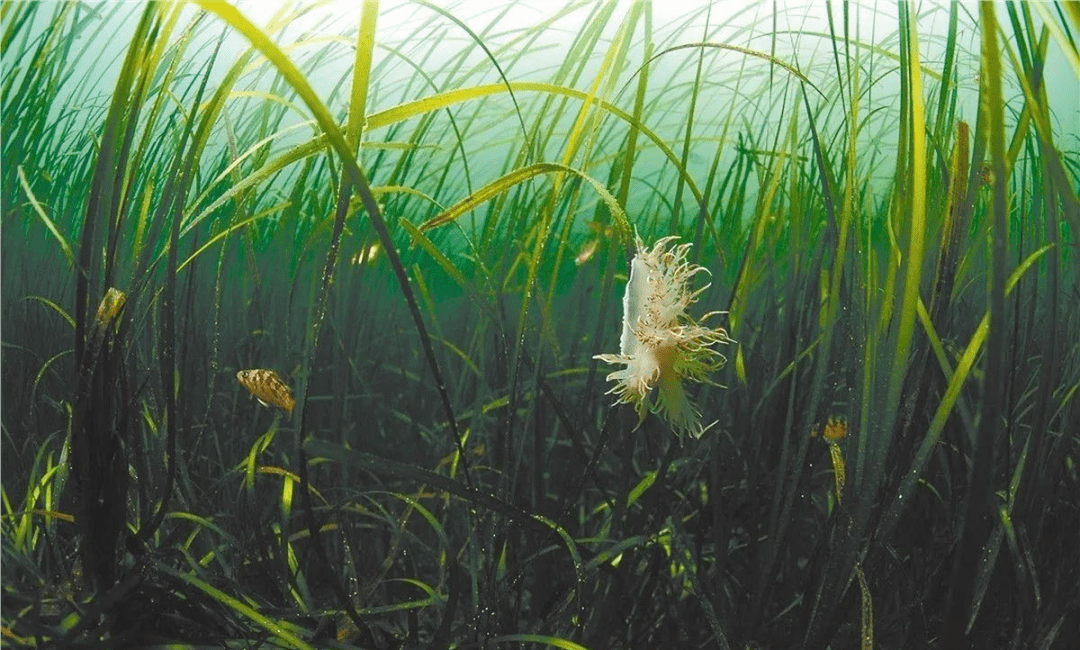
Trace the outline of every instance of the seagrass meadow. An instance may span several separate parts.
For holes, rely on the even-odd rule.
[[[601,1],[5,2],[0,5],[2,128],[0,146],[2,647],[97,648],[627,649],[1076,648],[1080,634],[1080,11],[1078,3],[696,2]]]

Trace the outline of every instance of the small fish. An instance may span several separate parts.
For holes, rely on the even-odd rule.
[[[592,239],[585,244],[575,259],[575,266],[581,266],[591,260],[594,256],[598,248],[599,240],[597,239]]]
[[[270,407],[272,405],[284,409],[290,416],[295,405],[289,386],[285,384],[274,370],[266,369],[248,369],[237,372],[237,378],[240,384],[244,387],[264,406]]]
[[[825,425],[822,435],[827,442],[835,443],[844,438],[847,433],[847,420],[842,416],[830,416]],[[811,432],[811,437],[818,437],[818,430],[816,426]]]
[[[830,442],[836,442],[842,439],[847,433],[847,420],[841,416],[830,416],[824,428],[823,437]]]
[[[94,322],[92,325],[92,331],[95,336],[100,336],[107,332],[110,326],[118,323],[117,317],[120,311],[126,303],[126,294],[112,287],[107,290],[98,306]]]

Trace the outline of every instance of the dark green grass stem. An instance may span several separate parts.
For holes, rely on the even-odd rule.
[[[102,136],[102,142],[93,175],[80,242],[79,262],[75,269],[76,296],[75,313],[75,351],[77,383],[72,420],[72,468],[77,488],[76,517],[83,534],[82,550],[87,574],[94,588],[105,590],[111,587],[115,578],[117,542],[125,518],[110,520],[123,512],[126,505],[126,483],[112,484],[113,461],[126,466],[116,455],[123,457],[122,432],[112,429],[117,420],[105,403],[118,386],[120,369],[109,358],[95,332],[90,296],[103,291],[94,271],[98,266],[97,258],[101,253],[100,228],[108,238],[121,207],[123,174],[116,170],[124,170],[137,123],[139,100],[131,96],[142,61],[143,48],[153,43],[156,36],[154,7],[150,6],[143,14],[120,72]],[[111,263],[116,259],[106,255],[100,263],[106,279],[112,275]]]
[[[849,74],[848,123],[849,128],[844,195],[837,215],[836,183],[825,159],[825,155],[815,122],[804,91],[803,97],[811,132],[815,159],[829,226],[826,231],[825,244],[831,246],[832,267],[829,279],[827,299],[820,307],[821,349],[814,375],[818,379],[812,383],[808,412],[812,418],[817,416],[825,396],[825,380],[829,372],[829,363],[833,353],[832,343],[842,304],[840,291],[844,275],[850,225],[854,217],[854,149],[858,131],[858,75]],[[861,544],[862,528],[870,509],[868,500],[862,498],[860,512],[862,521],[855,527],[839,526],[840,541],[846,546],[844,553],[830,554],[818,590],[814,595],[810,609],[805,637],[808,644],[813,645],[815,636],[822,635],[822,626],[827,625],[826,620],[845,590],[856,559],[855,549]],[[800,468],[805,460],[810,442],[810,437],[803,434],[800,438],[799,458]],[[823,246],[817,254],[825,255]],[[820,265],[815,262],[809,268],[816,268]],[[800,489],[794,484],[792,492]]]
[[[964,508],[963,527],[958,546],[959,557],[969,559],[955,564],[950,589],[952,594],[948,607],[945,643],[947,647],[962,647],[972,606],[976,563],[970,560],[980,556],[992,520],[993,506],[992,481],[994,476],[995,458],[1000,431],[1001,406],[1007,327],[1005,308],[1006,242],[1008,231],[1005,191],[1005,133],[1001,78],[1002,70],[997,40],[998,29],[994,5],[984,1],[980,6],[982,45],[982,73],[985,80],[983,108],[987,113],[990,156],[995,175],[990,248],[989,309],[990,325],[983,384],[982,409],[970,476],[967,503]]]
[[[322,274],[314,321],[311,326],[311,352],[307,360],[306,375],[300,405],[300,422],[296,430],[294,443],[297,455],[297,468],[303,505],[306,516],[309,533],[317,554],[330,575],[335,569],[318,537],[318,526],[309,489],[308,460],[303,444],[307,411],[307,403],[311,382],[310,373],[319,348],[320,336],[329,308],[329,297],[335,271],[338,265],[342,235],[354,185],[359,187],[363,180],[350,177],[342,177],[337,200],[331,241]],[[342,159],[353,160],[359,147],[366,107],[378,6],[376,2],[364,2],[358,31],[348,115],[343,144],[347,147],[347,151],[339,153]],[[335,575],[330,581],[332,589],[358,631],[365,645],[374,644],[373,632],[358,615]],[[393,244],[383,240],[388,252],[393,252]]]
[[[138,538],[145,542],[156,531],[168,509],[175,483],[178,463],[176,439],[180,428],[176,383],[177,334],[176,313],[176,277],[178,273],[178,253],[184,200],[192,182],[197,161],[208,136],[210,120],[205,117],[196,135],[194,145],[185,157],[188,141],[193,135],[194,119],[188,120],[177,148],[169,178],[179,182],[170,181],[162,206],[172,214],[164,291],[162,295],[161,380],[165,392],[166,456],[167,467],[165,484],[159,506],[149,522],[140,529]],[[192,106],[193,115],[200,104],[215,60],[221,44],[219,40],[204,73]],[[148,12],[156,6],[148,4]]]

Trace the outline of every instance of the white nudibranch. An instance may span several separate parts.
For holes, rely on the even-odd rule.
[[[685,261],[690,244],[667,247],[676,237],[663,237],[647,250],[638,236],[636,240],[637,252],[632,260],[623,302],[624,315],[619,354],[595,355],[597,359],[612,364],[624,364],[626,368],[609,373],[606,380],[616,382],[609,392],[617,396],[616,403],[633,403],[642,423],[647,410],[662,414],[677,434],[688,433],[698,439],[710,425],[703,427],[700,413],[685,393],[683,386],[684,379],[716,386],[709,378],[709,374],[723,366],[727,359],[712,347],[716,344],[728,344],[731,340],[723,327],[708,328],[701,323],[722,312],[709,312],[697,322],[685,311],[709,285],[692,292],[689,287],[692,277],[708,269]]]

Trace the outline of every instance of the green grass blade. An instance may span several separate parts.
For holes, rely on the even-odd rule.
[[[38,200],[26,179],[23,167],[19,164],[17,171],[20,183],[28,198],[35,212],[52,235],[56,240],[69,264],[74,264],[74,255],[70,245],[54,223],[45,212],[44,208]]]
[[[490,640],[492,644],[507,643],[529,643],[542,644],[549,647],[554,647],[563,650],[589,650],[588,648],[579,644],[563,638],[536,634],[512,634],[495,637]]]
[[[914,488],[939,440],[947,420],[957,402],[962,387],[974,367],[976,358],[987,339],[990,325],[990,314],[986,313],[983,317],[965,349],[950,379],[946,390],[924,438],[889,507],[882,519],[882,528],[884,537],[890,537],[899,518],[901,511],[909,505]],[[1032,267],[1038,259],[1051,248],[1047,245],[1032,253],[1010,275],[1005,290],[1006,296],[1010,293],[1024,273]]]
[[[277,640],[287,647],[297,650],[315,650],[312,646],[288,630],[286,626],[261,613],[250,605],[236,598],[231,596],[196,576],[178,571],[166,565],[156,562],[155,566],[160,571],[200,590],[225,607],[234,611],[241,616],[253,622],[267,631]]]

